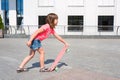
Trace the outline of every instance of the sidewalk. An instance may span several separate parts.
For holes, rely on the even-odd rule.
[[[19,65],[24,58],[25,57],[27,56],[29,52],[29,48],[26,45],[27,38],[21,39],[23,38],[3,38],[5,39],[0,39],[0,80],[120,80],[120,48],[120,39],[81,39],[77,38],[72,39],[66,38],[66,39],[70,44],[70,52],[64,55],[64,56],[58,65],[59,68],[57,72],[49,72],[43,73],[39,72],[39,55],[37,52],[34,58],[25,66],[30,69],[29,70],[28,72],[20,73],[16,73],[16,70]],[[42,44],[45,50],[45,65],[49,67],[52,63],[63,46],[60,42],[53,38],[49,38],[51,39],[44,40]]]

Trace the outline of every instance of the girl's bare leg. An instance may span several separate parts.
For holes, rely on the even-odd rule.
[[[25,65],[34,57],[35,53],[35,51],[34,50],[30,50],[30,54],[26,57],[25,58],[20,65],[19,68],[24,68]]]
[[[40,54],[40,68],[44,68],[44,60],[45,56],[44,49],[42,47],[38,49],[38,51]]]

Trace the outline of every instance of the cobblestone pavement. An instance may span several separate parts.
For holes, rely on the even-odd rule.
[[[57,72],[44,72],[46,73],[39,72],[39,53],[36,52],[36,54],[34,57],[26,66],[29,70],[28,72],[20,73],[16,73],[16,70],[19,65],[24,58],[25,57],[29,54],[29,49],[26,45],[27,38],[6,38],[2,39],[1,37],[0,42],[0,80],[120,80],[120,48],[120,40],[118,39],[75,39],[77,38],[71,39],[67,38],[64,40],[68,41],[69,44],[70,42],[70,52],[65,54],[61,61],[59,62],[58,66],[59,68]],[[50,38],[42,42],[45,52],[45,64],[48,68],[50,66],[61,49],[62,49],[63,45],[63,44],[53,38]]]

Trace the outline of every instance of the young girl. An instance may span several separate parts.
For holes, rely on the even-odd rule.
[[[54,29],[58,22],[58,17],[55,13],[51,13],[47,15],[46,20],[46,24],[41,26],[41,27],[32,34],[28,42],[27,41],[27,46],[30,47],[30,53],[22,62],[17,70],[17,72],[21,72],[26,71],[28,70],[23,67],[34,57],[36,51],[38,51],[40,55],[40,70],[41,72],[45,72],[47,69],[46,67],[45,69],[44,63],[44,59],[45,55],[44,50],[41,44],[41,41],[47,38],[48,38],[49,35],[52,34],[56,37],[54,38],[56,38],[60,41],[66,46],[68,46],[68,43],[61,37],[56,33]]]

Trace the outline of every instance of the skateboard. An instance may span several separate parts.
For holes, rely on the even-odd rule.
[[[49,69],[50,72],[55,70],[56,71],[59,69],[56,67],[58,63],[61,59],[65,53],[69,51],[68,46],[64,46],[61,50],[57,56],[55,60]]]

